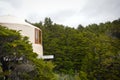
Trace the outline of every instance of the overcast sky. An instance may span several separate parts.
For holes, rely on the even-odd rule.
[[[23,18],[24,19],[26,19],[31,22],[36,22],[43,21],[45,17],[50,17],[54,23],[62,24],[67,26],[77,27],[79,23],[85,26],[92,23],[98,23],[102,22],[111,21],[120,18],[120,0],[0,0],[0,15],[11,15]]]

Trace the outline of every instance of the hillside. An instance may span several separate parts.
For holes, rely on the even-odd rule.
[[[118,80],[120,79],[119,74],[120,76],[120,68],[119,70],[120,64],[120,23],[120,19],[112,21],[113,22],[100,23],[99,25],[95,24],[91,24],[87,26],[85,26],[79,25],[77,29],[72,28],[67,26],[57,24],[52,22],[53,21],[49,18],[45,18],[44,23],[40,22],[41,23],[34,23],[34,25],[42,29],[43,33],[43,38],[44,54],[51,54],[55,56],[54,60],[53,58],[53,63],[56,65],[54,71],[60,74],[62,73],[67,74],[72,74],[79,73],[80,76],[78,77],[85,78],[85,77],[89,80],[99,79],[100,80]]]

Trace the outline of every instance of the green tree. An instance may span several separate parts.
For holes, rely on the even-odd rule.
[[[53,64],[49,62],[45,62],[42,60],[37,59],[37,54],[35,53],[33,53],[32,47],[27,37],[22,37],[19,32],[12,30],[10,30],[2,26],[0,26],[0,65],[1,63],[0,67],[1,69],[0,74],[1,78],[4,78],[6,80],[19,80],[17,79],[22,80],[54,80],[55,78],[55,76],[53,72],[52,73],[53,65]]]
[[[43,38],[44,54],[51,54],[55,56],[56,57],[52,60],[56,66],[55,66],[54,70],[58,73],[61,74],[63,73],[68,74],[72,74],[72,75],[77,73],[81,76],[77,75],[77,79],[94,80],[107,80],[105,79],[114,80],[119,80],[120,71],[119,69],[120,65],[119,61],[120,57],[120,44],[119,35],[120,21],[119,19],[117,20],[112,21],[114,22],[109,22],[97,24],[91,24],[85,27],[81,25],[79,25],[77,29],[71,28],[63,25],[55,24],[57,23],[52,24],[51,20],[49,20],[50,24],[43,25],[41,28],[43,32]],[[46,19],[46,23],[48,23],[47,21]],[[38,27],[41,25],[37,25]],[[45,27],[48,26],[50,27]]]

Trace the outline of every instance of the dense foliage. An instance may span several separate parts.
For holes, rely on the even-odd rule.
[[[35,58],[37,57],[36,53],[33,53],[32,47],[27,37],[22,37],[19,32],[5,28],[2,26],[0,26],[0,80],[57,80],[58,76],[60,78],[58,80],[120,80],[120,76],[119,78],[120,72],[120,19],[109,22],[97,24],[91,24],[87,26],[78,25],[77,29],[62,25],[57,24],[52,22],[50,18],[45,18],[44,24],[43,22],[32,24],[42,29],[43,35],[43,40],[44,54],[49,54],[54,55],[54,59],[51,61],[53,62],[45,61]],[[55,70],[53,71],[59,75],[55,75],[52,70],[54,69]],[[53,66],[52,62],[54,63],[55,67]]]
[[[0,80],[56,80],[55,77],[55,76],[52,70],[54,66],[53,65],[51,62],[44,62],[43,60],[37,59],[37,54],[35,53],[33,53],[32,47],[27,37],[22,37],[19,32],[12,30],[10,30],[2,26],[0,26]]]
[[[53,60],[54,64],[56,65],[54,69],[56,73],[60,74],[64,73],[65,74],[69,74],[73,75],[75,74],[77,75],[77,79],[75,80],[120,80],[120,76],[119,78],[120,72],[120,19],[116,20],[115,20],[112,22],[100,23],[99,25],[97,24],[92,24],[85,27],[81,25],[79,25],[77,29],[61,25],[53,23],[50,18],[45,18],[45,19],[44,23],[40,22],[41,23],[35,23],[34,25],[42,29],[43,33],[43,38],[44,54],[50,54],[54,55],[55,58]]]

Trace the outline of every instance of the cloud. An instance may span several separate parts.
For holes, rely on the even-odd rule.
[[[9,14],[10,14],[14,12],[15,10],[12,6],[12,5],[6,2],[2,1],[0,1],[0,14],[2,15],[6,14],[4,15]]]
[[[98,0],[93,0],[93,2],[89,2],[88,1],[87,6],[85,6],[81,12],[87,16],[85,17],[89,17],[87,18],[91,19],[95,18],[97,21],[97,19],[101,19],[102,22],[103,18],[102,20],[103,17],[106,21],[107,17],[109,19],[115,18],[113,19],[120,17],[120,15],[118,15],[120,12],[120,1],[118,0],[104,0],[96,1]]]
[[[119,12],[120,14],[120,0],[0,0],[0,15],[12,14],[13,15],[24,18],[32,22],[39,22],[40,20],[44,20],[45,17],[51,17],[51,18],[53,21],[54,22],[70,26],[74,26],[75,27],[79,24],[81,24],[85,26],[92,23],[98,23],[116,19],[120,17]]]
[[[87,1],[86,5],[80,10],[75,14],[77,15],[75,15],[70,18],[69,19],[66,23],[77,26],[79,24],[81,24],[85,26],[89,24],[95,23],[99,23],[109,21],[113,21],[111,20],[118,19],[120,17],[119,12],[120,14],[120,1],[118,0],[103,0],[97,1],[99,0],[94,0],[90,1],[91,0]],[[73,22],[69,20],[73,20],[74,25],[72,24],[71,23]]]
[[[12,6],[14,7],[12,8],[17,8],[17,9],[21,7],[22,5],[23,0],[0,0],[3,2],[7,3]],[[7,6],[6,5],[6,7],[7,7]]]
[[[76,11],[74,10],[60,10],[62,11],[55,12],[51,14],[50,13],[51,18],[57,21],[57,22],[61,21],[59,22],[65,21],[70,17],[74,16],[76,13]]]

